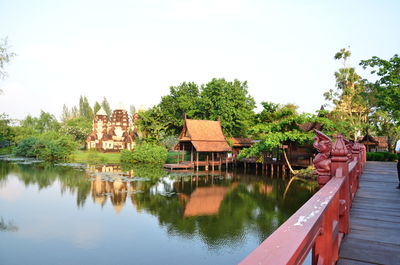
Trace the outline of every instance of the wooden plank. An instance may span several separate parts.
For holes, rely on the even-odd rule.
[[[400,247],[390,244],[385,244],[377,242],[363,240],[352,238],[348,238],[344,240],[340,249],[340,254],[339,254],[341,258],[350,259],[364,262],[369,263],[393,265],[398,265],[400,260]]]
[[[348,259],[340,259],[337,264],[338,265],[374,265],[374,263],[370,263],[359,261]]]
[[[368,162],[363,174],[360,179],[360,187],[353,202],[350,214],[350,233],[343,239],[339,254],[340,258],[338,264],[352,264],[356,265],[367,264],[400,264],[400,200],[399,191],[395,189],[398,182],[397,175],[396,164],[383,162]]]

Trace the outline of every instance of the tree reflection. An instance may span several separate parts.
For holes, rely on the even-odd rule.
[[[19,228],[11,221],[6,222],[3,218],[2,216],[0,219],[0,231],[3,232],[14,232],[18,231]]]
[[[257,236],[260,243],[309,199],[316,190],[315,182],[301,181],[292,181],[289,186],[288,180],[256,176],[239,172],[217,172],[213,175],[208,172],[166,175],[166,171],[161,168],[150,165],[140,166],[98,165],[85,168],[75,168],[68,166],[54,166],[46,164],[38,164],[26,165],[0,162],[0,182],[7,182],[7,177],[12,173],[26,185],[36,185],[41,189],[45,189],[58,181],[61,186],[61,193],[68,192],[76,195],[77,206],[81,207],[85,204],[87,197],[91,196],[93,202],[103,207],[107,202],[111,203],[117,214],[130,201],[138,212],[145,212],[157,217],[160,225],[171,235],[175,235],[186,238],[200,237],[211,249],[229,245],[233,247],[238,245],[250,234]],[[1,218],[1,227],[14,227],[6,223]]]

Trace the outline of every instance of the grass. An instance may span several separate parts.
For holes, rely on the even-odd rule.
[[[71,161],[73,162],[82,163],[95,163],[93,164],[100,163],[120,163],[120,154],[119,152],[115,153],[104,153],[96,151],[79,150],[79,151],[74,152],[71,157]]]

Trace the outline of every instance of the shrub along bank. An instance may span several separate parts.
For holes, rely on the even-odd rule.
[[[394,153],[384,152],[367,152],[367,161],[395,161],[398,159],[398,155]]]
[[[165,147],[146,143],[135,146],[135,150],[133,152],[128,150],[121,150],[121,162],[128,163],[144,163],[157,164],[161,164],[165,163],[166,159],[167,159],[168,153]]]
[[[55,133],[46,133],[39,136],[34,136],[23,139],[14,149],[14,153],[16,156],[31,157],[51,162],[52,161],[63,161],[68,160],[73,152],[77,148],[77,144],[71,137],[67,136],[61,136]]]

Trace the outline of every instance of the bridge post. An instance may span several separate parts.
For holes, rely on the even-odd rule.
[[[353,175],[352,186],[352,193],[355,193],[358,188],[359,184],[359,177],[361,176],[362,168],[362,159],[363,161],[362,154],[361,145],[358,143],[353,144],[352,153],[353,160],[357,160],[356,171],[355,175],[354,173]]]
[[[349,153],[348,149],[345,144],[343,136],[340,134],[336,137],[336,141],[333,146],[331,154],[332,154],[331,161],[331,175],[336,176],[337,169],[341,169],[342,173],[341,177],[345,178],[345,180],[339,194],[339,232],[346,234],[350,233],[349,232],[349,215],[351,195],[349,173]]]

